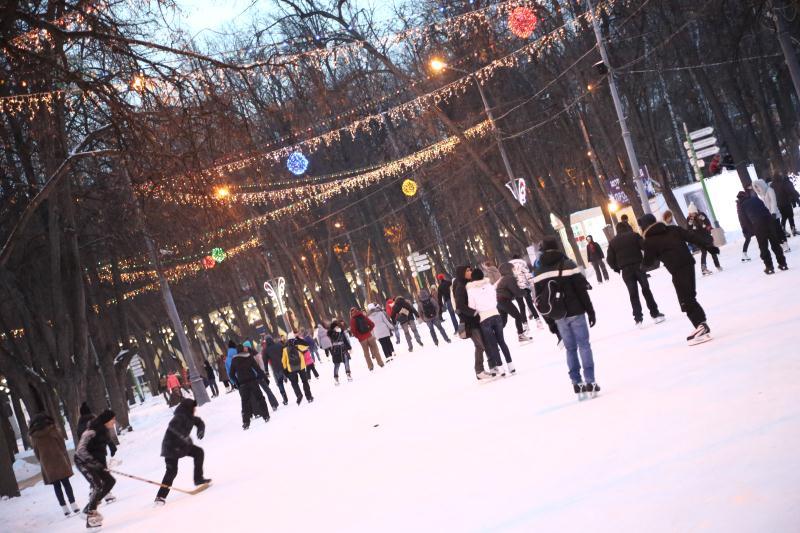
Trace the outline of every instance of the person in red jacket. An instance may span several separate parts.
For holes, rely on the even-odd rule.
[[[354,307],[350,309],[350,329],[352,333],[359,341],[362,347],[367,364],[370,371],[374,368],[372,359],[373,357],[380,367],[385,366],[380,355],[377,341],[372,332],[374,328],[374,324],[361,310]],[[370,358],[370,351],[372,355]]]
[[[386,302],[385,309],[387,317],[391,317],[394,304],[394,298],[389,298]],[[395,322],[391,322],[394,329],[395,339],[395,344],[400,344],[401,341],[400,336],[400,326]]]

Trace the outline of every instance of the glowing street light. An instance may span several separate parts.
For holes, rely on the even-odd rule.
[[[436,72],[440,72],[446,68],[448,68],[448,65],[443,61],[439,59],[435,58],[430,61],[430,66],[432,70]]]
[[[608,208],[610,213],[615,213],[619,211],[620,207],[620,205],[615,201],[613,200],[608,203]]]
[[[228,199],[230,196],[230,190],[228,186],[220,186],[215,188],[214,194],[217,199],[222,200]]]
[[[343,225],[339,222],[335,222],[334,225],[335,228],[340,229],[342,226]]]

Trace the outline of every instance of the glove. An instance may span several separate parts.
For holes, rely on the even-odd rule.
[[[594,312],[592,312],[588,314],[588,319],[590,327],[593,327],[596,323],[596,317]]]
[[[204,437],[205,432],[205,428],[198,428],[196,433],[199,440],[202,440]]]

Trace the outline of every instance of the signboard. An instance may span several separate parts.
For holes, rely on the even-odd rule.
[[[693,143],[695,151],[699,151],[705,148],[712,147],[716,145],[717,141],[716,137],[708,137]]]
[[[430,258],[425,254],[421,254],[417,252],[413,252],[412,254],[407,257],[407,258],[411,271],[416,274],[417,273],[423,272],[431,269]]]
[[[695,154],[698,159],[703,159],[717,154],[720,152],[720,148],[717,146],[714,146],[698,151]]]
[[[695,140],[711,135],[714,131],[713,127],[707,127],[690,132],[689,135],[690,140]]]

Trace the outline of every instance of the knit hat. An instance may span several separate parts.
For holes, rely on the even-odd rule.
[[[440,274],[437,275],[437,280],[441,281],[445,279],[445,275],[440,273]]]
[[[244,348],[245,347],[248,348],[252,348],[252,344],[251,341],[248,340],[243,343]]]
[[[687,213],[690,214],[695,214],[699,211],[698,210],[694,203],[692,202],[691,201],[687,209]]]
[[[87,404],[86,402],[83,402],[80,407],[79,412],[80,415],[91,415],[92,413],[91,409],[90,408]]]
[[[95,420],[97,424],[101,424],[103,425],[115,418],[115,414],[111,409],[106,409],[101,413],[97,416]]]

